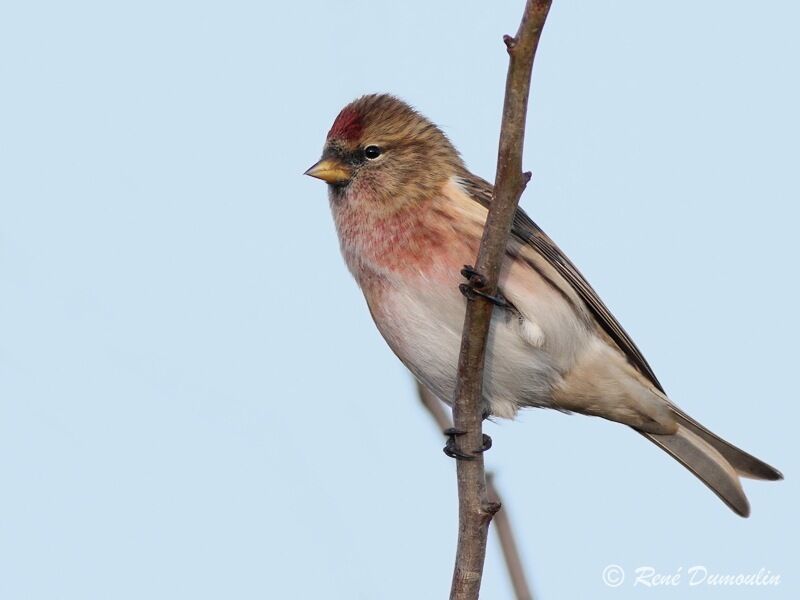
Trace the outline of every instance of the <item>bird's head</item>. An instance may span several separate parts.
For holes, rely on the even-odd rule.
[[[327,136],[321,159],[304,173],[329,183],[333,201],[354,198],[391,210],[428,197],[440,189],[447,179],[464,167],[456,150],[441,130],[406,103],[390,95],[366,95],[344,107],[336,118]]]

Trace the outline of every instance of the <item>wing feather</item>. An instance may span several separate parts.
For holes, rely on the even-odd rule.
[[[626,356],[630,363],[653,383],[660,391],[664,391],[654,372],[636,345],[582,274],[550,238],[544,232],[522,209],[518,209],[512,227],[512,235],[521,242],[533,248],[563,279],[578,295],[594,317],[598,324],[614,342]],[[471,174],[461,177],[462,185],[472,199],[488,208],[492,198],[492,186],[486,181]]]

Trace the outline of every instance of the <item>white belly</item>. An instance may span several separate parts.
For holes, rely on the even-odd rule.
[[[388,284],[381,295],[381,301],[371,308],[377,326],[392,349],[409,369],[443,401],[451,403],[454,395],[456,374],[466,302],[455,286],[406,286],[398,287]],[[550,407],[552,403],[552,387],[561,379],[553,359],[540,345],[544,334],[533,321],[525,321],[503,309],[495,308],[488,341],[483,388],[485,402],[491,414],[512,419],[520,406]]]

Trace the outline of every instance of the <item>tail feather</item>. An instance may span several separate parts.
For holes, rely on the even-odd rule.
[[[638,431],[644,436],[670,454],[696,476],[735,512],[741,516],[746,517],[750,515],[750,506],[741,485],[737,471],[726,458],[711,444],[689,427],[681,423],[676,433],[671,435],[654,434]]]
[[[678,425],[678,429],[674,434],[666,435],[637,431],[675,458],[695,475],[735,512],[744,517],[749,516],[750,510],[749,503],[741,486],[740,477],[744,477],[761,480],[782,480],[783,476],[780,471],[728,442],[707,429],[676,406],[670,403],[670,408]]]
[[[717,450],[730,464],[740,476],[760,480],[780,480],[784,478],[780,471],[726,441],[707,429],[678,408],[673,406],[672,408],[679,423],[694,433]]]

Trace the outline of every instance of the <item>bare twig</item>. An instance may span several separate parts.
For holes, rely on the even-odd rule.
[[[493,520],[495,530],[497,534],[515,595],[516,600],[532,600],[533,597],[529,588],[507,511],[507,507],[503,505],[500,496],[493,482],[493,473],[487,472],[486,477],[487,494],[491,502],[495,502],[502,505],[501,509],[497,512]],[[418,395],[421,402],[434,419],[440,431],[444,431],[453,425],[443,402],[436,397],[426,388],[418,382]]]
[[[514,591],[516,600],[532,600],[533,596],[530,590],[512,528],[507,506],[503,504],[493,480],[494,478],[492,472],[486,472],[487,484],[487,493],[490,501],[503,505],[495,515],[493,521],[494,529],[497,534],[507,569]]]
[[[475,267],[485,277],[480,290],[495,295],[514,214],[520,197],[529,176],[522,174],[522,153],[532,66],[542,29],[551,4],[551,0],[527,0],[522,19],[516,37],[503,37],[510,57],[506,86],[494,193]],[[456,558],[450,597],[456,600],[474,600],[478,598],[484,564],[489,522],[500,507],[487,496],[483,456],[477,452],[473,461],[459,460],[457,466],[459,506],[459,528]],[[481,296],[468,299],[463,331],[453,409],[454,427],[467,433],[458,437],[461,452],[482,448],[482,389],[485,352],[493,305]]]
[[[439,399],[423,385],[417,381],[418,396],[421,402],[435,420],[440,431],[444,431],[452,426],[452,422],[444,403]]]

